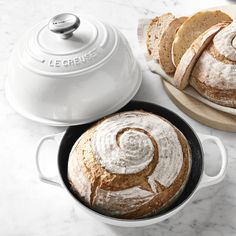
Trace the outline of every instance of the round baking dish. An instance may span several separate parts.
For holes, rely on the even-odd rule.
[[[126,220],[128,219],[120,219],[103,215],[85,206],[76,196],[71,189],[67,177],[67,167],[69,155],[72,147],[81,134],[83,134],[92,124],[88,124],[69,127],[64,133],[42,137],[39,143],[36,152],[36,163],[40,179],[45,182],[63,187],[68,193],[78,204],[78,206],[89,214],[102,222],[114,225],[126,227],[131,227],[144,226],[160,222],[172,216],[182,209],[201,188],[219,183],[225,176],[227,164],[227,157],[225,149],[221,141],[216,137],[208,135],[199,134],[197,135],[194,131],[183,119],[173,112],[161,106],[145,102],[133,101],[124,107],[119,111],[127,111],[141,109],[161,116],[168,120],[182,132],[188,141],[192,152],[192,164],[190,174],[186,185],[183,191],[180,195],[177,200],[161,213],[153,216],[140,219]],[[39,153],[46,140],[52,140],[58,143],[58,153],[57,158],[58,176],[53,178],[46,177],[40,167]],[[208,176],[204,170],[204,156],[202,148],[202,143],[208,140],[212,140],[218,146],[221,156],[221,167],[219,173],[215,176]]]

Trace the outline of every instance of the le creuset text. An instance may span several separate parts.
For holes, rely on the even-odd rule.
[[[84,55],[76,57],[70,59],[66,59],[60,60],[61,59],[51,60],[49,62],[49,66],[52,67],[64,67],[75,66],[80,64],[84,64],[89,62],[93,60],[98,54],[97,55],[96,49],[93,49],[93,50],[86,52]]]

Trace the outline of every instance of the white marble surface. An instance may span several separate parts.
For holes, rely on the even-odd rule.
[[[1,30],[0,45],[0,235],[78,235],[82,236],[91,235],[101,236],[106,235],[112,236],[117,235],[137,236],[142,235],[181,235],[185,236],[192,235],[216,236],[221,235],[236,235],[236,134],[219,131],[202,125],[183,114],[168,98],[163,89],[157,76],[148,71],[142,53],[139,49],[136,37],[136,29],[138,18],[147,17],[171,11],[177,14],[188,14],[207,7],[233,3],[233,1],[216,0],[212,1],[180,0],[94,0],[53,0],[49,1],[43,0],[38,1],[26,0],[0,0],[0,26]],[[62,128],[49,127],[26,120],[17,114],[9,107],[4,94],[4,84],[7,74],[6,67],[9,56],[15,43],[24,31],[39,21],[62,12],[88,13],[96,16],[115,25],[123,32],[130,42],[136,56],[142,65],[143,73],[143,83],[136,97],[141,100],[150,101],[167,107],[179,114],[191,124],[196,131],[217,136],[223,140],[229,157],[229,164],[226,178],[222,183],[200,191],[189,205],[178,214],[170,219],[158,224],[142,228],[123,228],[106,225],[92,219],[80,210],[61,188],[48,185],[39,181],[35,166],[34,153],[37,142],[42,136],[62,131]],[[208,172],[213,174],[217,172],[219,156],[216,148],[212,145],[205,146]],[[53,168],[56,157],[54,152],[55,146],[51,145],[45,152],[49,168],[48,172],[53,173]]]

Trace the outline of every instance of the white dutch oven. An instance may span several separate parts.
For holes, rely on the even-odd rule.
[[[127,41],[124,37],[117,29],[110,25],[101,22],[89,16],[81,16],[80,20],[77,16],[70,14],[61,14],[56,16],[49,21],[47,20],[40,23],[24,35],[19,42],[12,53],[9,65],[9,71],[6,83],[6,95],[9,102],[15,110],[27,118],[50,125],[65,126],[90,122],[118,110],[130,101],[136,93],[141,83],[141,71],[134,57]]]
[[[176,114],[165,108],[157,105],[145,102],[131,102],[120,110],[123,111],[142,109],[164,117],[177,127],[185,136],[189,143],[192,154],[191,169],[187,183],[183,191],[176,201],[162,213],[154,216],[141,219],[129,220],[119,219],[103,215],[89,208],[83,204],[73,192],[70,187],[70,184],[67,178],[67,167],[69,155],[72,147],[81,134],[87,130],[92,124],[81,125],[69,127],[66,131],[60,134],[47,136],[42,138],[39,143],[36,152],[36,163],[40,179],[45,182],[55,185],[62,186],[77,203],[78,207],[79,207],[93,217],[102,222],[114,225],[126,227],[136,227],[149,225],[160,222],[174,215],[184,207],[201,188],[210,186],[218,183],[223,180],[226,173],[227,163],[227,157],[225,149],[219,138],[213,136],[200,134],[197,135],[189,125],[180,117]],[[39,156],[41,148],[45,145],[47,140],[51,140],[56,142],[58,146],[57,164],[58,174],[55,178],[50,178],[44,175],[42,169],[41,171]],[[202,148],[202,143],[209,140],[212,141],[218,146],[221,157],[221,166],[220,170],[216,176],[208,176],[205,171],[204,164],[204,154]]]

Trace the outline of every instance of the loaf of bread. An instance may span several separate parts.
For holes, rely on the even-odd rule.
[[[190,83],[201,95],[212,101],[221,105],[236,108],[236,37],[236,24],[233,22],[218,33],[214,38],[212,43],[208,47],[202,54],[198,60],[194,68],[191,76]]]
[[[71,184],[71,187],[78,197],[80,201],[82,201],[89,207],[103,214],[120,218],[136,219],[155,214],[167,207],[177,198],[183,189],[186,183],[190,169],[191,158],[191,154],[188,143],[183,134],[175,127],[165,119],[156,115],[140,110],[131,111],[114,114],[98,122],[89,129],[77,140],[72,149],[69,157],[68,168],[68,178]]]

